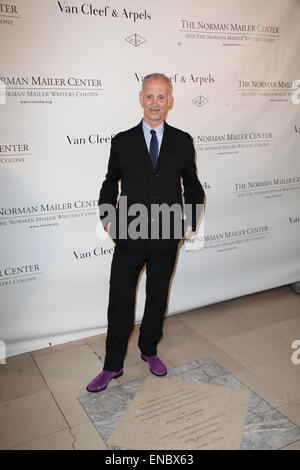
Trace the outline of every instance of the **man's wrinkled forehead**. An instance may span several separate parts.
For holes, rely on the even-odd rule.
[[[159,91],[165,93],[163,94],[168,94],[169,92],[169,87],[167,81],[162,78],[150,78],[144,82],[143,83],[142,87],[142,91],[144,94],[153,91]]]

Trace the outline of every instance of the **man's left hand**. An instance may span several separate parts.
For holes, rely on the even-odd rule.
[[[185,238],[188,239],[191,237],[192,231],[192,227],[189,225],[188,224],[186,231],[184,235]]]

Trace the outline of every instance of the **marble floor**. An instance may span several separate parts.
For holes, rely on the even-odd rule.
[[[260,403],[260,411],[272,413],[275,431],[268,431],[268,439],[272,446],[285,449],[300,449],[300,440],[298,432],[300,425],[300,365],[294,365],[291,359],[293,351],[291,345],[294,340],[300,340],[300,294],[293,293],[287,285],[204,307],[166,318],[164,326],[164,335],[158,347],[159,355],[170,370],[181,371],[193,364],[207,364],[208,360],[213,370],[224,371],[230,379],[249,388]],[[106,335],[100,335],[9,358],[6,365],[0,365],[0,449],[106,449],[105,436],[99,433],[78,398],[86,396],[85,385],[102,370],[104,357]],[[112,388],[129,383],[139,383],[149,375],[148,365],[141,360],[137,344],[138,324],[132,333],[124,366],[124,376],[109,384],[108,391],[113,396]],[[245,448],[250,440],[244,439]],[[261,445],[252,440],[254,447]]]
[[[239,449],[246,450],[275,450],[283,448],[300,440],[300,428],[289,419],[284,416],[256,393],[251,391]],[[131,402],[144,381],[145,377],[111,388],[104,394],[95,394],[87,393],[79,400],[101,436],[110,449],[115,450],[124,449],[129,450],[125,447],[118,447],[108,444],[108,440],[118,424],[120,419],[126,412]],[[210,358],[192,362],[169,370],[166,377],[192,383],[215,385],[221,390],[229,388],[247,390],[250,389]],[[218,442],[216,449],[220,449],[219,445],[224,443]],[[160,378],[160,384],[165,378]],[[156,446],[152,449],[159,450]]]

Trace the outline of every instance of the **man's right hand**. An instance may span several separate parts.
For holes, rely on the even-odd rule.
[[[104,230],[108,233],[109,233],[109,229],[111,224],[111,222],[110,222],[106,224],[104,228]]]

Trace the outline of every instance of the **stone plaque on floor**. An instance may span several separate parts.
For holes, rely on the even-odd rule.
[[[250,396],[250,392],[245,390],[222,386],[192,383],[178,379],[161,379],[150,375],[145,380],[114,430],[108,441],[112,445],[124,447],[131,449],[229,449],[239,449]]]
[[[237,449],[280,449],[300,439],[300,429],[213,360],[209,359],[202,359],[168,371],[168,375],[160,378],[150,375],[144,378],[120,385],[116,385],[96,394],[89,393],[78,399],[109,449]]]

